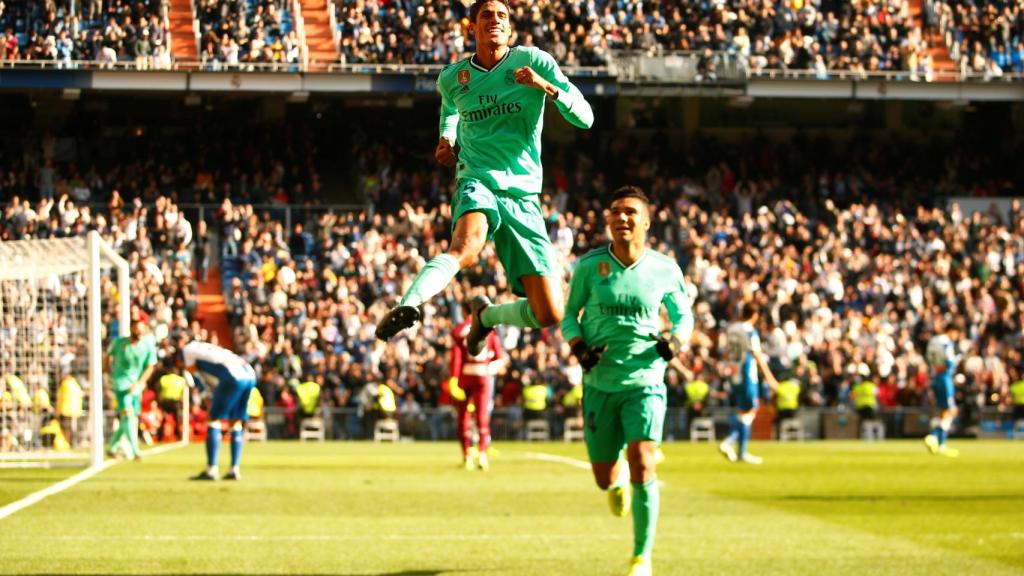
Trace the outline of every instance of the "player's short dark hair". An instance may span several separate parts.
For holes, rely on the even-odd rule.
[[[650,214],[650,200],[643,191],[643,190],[636,186],[630,185],[624,185],[617,189],[613,192],[612,201],[613,203],[621,199],[632,198],[639,199]]]
[[[508,0],[475,0],[473,4],[470,6],[469,17],[471,23],[475,23],[478,15],[483,5],[489,2],[497,2],[505,6],[505,7],[511,14],[511,7]]]

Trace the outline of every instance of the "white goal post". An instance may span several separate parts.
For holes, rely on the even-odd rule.
[[[59,456],[54,450],[40,449],[44,418],[52,418],[42,405],[50,398],[57,398],[58,383],[66,376],[84,380],[80,383],[89,390],[86,430],[89,466],[101,465],[104,457],[103,319],[102,268],[113,268],[116,277],[118,300],[116,310],[109,310],[110,316],[117,319],[118,336],[128,336],[130,329],[130,273],[128,263],[103,241],[98,232],[92,230],[84,237],[25,240],[0,242],[0,455],[48,460]]]

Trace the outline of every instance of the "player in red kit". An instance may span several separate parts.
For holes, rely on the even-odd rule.
[[[483,349],[478,356],[470,356],[467,346],[467,338],[471,330],[472,320],[469,303],[464,301],[462,308],[465,320],[454,328],[451,354],[449,391],[458,415],[459,434],[461,439],[465,468],[470,471],[475,465],[470,453],[472,445],[471,419],[475,413],[479,439],[476,466],[485,471],[489,468],[487,452],[490,442],[490,417],[494,388],[494,375],[505,366],[504,354],[497,334],[493,331],[488,335]]]

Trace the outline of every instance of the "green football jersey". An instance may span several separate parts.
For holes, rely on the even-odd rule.
[[[148,367],[156,364],[157,358],[155,340],[149,336],[143,336],[138,343],[133,345],[128,337],[117,338],[110,346],[108,353],[112,358],[111,378],[113,390],[120,392],[127,391],[142,375]]]
[[[691,306],[681,269],[673,259],[648,248],[633,265],[625,266],[611,251],[611,246],[607,245],[587,253],[579,260],[571,280],[570,291],[561,328],[566,342],[580,336],[589,346],[608,345],[599,363],[584,376],[585,384],[605,392],[616,392],[636,387],[662,384],[667,363],[656,351],[656,343],[652,336],[661,333],[660,316],[661,304],[665,305],[674,334],[683,342],[688,342],[694,325]]]
[[[475,178],[493,191],[501,190],[519,196],[540,194],[542,188],[541,139],[546,94],[542,90],[515,83],[514,71],[527,65],[560,90],[554,103],[562,115],[575,126],[586,129],[593,123],[593,112],[579,90],[569,81],[549,54],[534,47],[512,47],[491,70],[486,70],[468,58],[444,68],[438,78],[437,86],[441,96],[440,136],[461,147],[456,167],[456,178]]]

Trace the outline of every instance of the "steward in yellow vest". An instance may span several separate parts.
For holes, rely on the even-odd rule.
[[[686,396],[685,406],[687,411],[687,417],[690,422],[705,415],[707,406],[707,398],[710,392],[710,388],[707,382],[698,379],[689,382],[685,385],[684,389]]]
[[[250,394],[247,406],[247,413],[250,419],[257,420],[261,419],[263,417],[264,405],[264,400],[261,393],[257,387],[254,387]]]
[[[877,418],[878,399],[878,386],[871,380],[864,380],[854,386],[850,393],[855,409],[863,420],[873,420]]]
[[[1010,393],[1013,404],[1013,417],[1015,422],[1018,420],[1024,419],[1024,380],[1018,380],[1010,385]]]
[[[541,419],[545,417],[544,413],[547,407],[548,389],[547,385],[537,384],[531,384],[524,387],[522,391],[524,415],[524,421],[536,419]]]
[[[300,409],[305,417],[310,417],[314,416],[319,404],[320,394],[321,388],[319,384],[313,381],[306,381],[294,387],[299,400]]]

